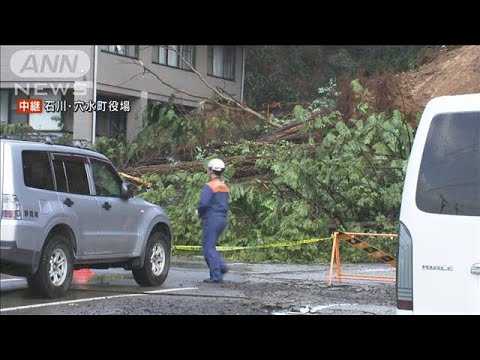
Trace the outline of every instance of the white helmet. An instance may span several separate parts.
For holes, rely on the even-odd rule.
[[[214,171],[223,171],[225,167],[225,165],[223,161],[219,159],[211,159],[208,164],[208,168]]]

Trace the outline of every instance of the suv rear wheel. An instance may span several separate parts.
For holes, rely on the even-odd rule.
[[[162,232],[153,232],[151,235],[147,243],[143,268],[136,270],[132,270],[135,281],[141,286],[158,286],[162,285],[166,278],[169,270],[170,262],[170,248],[166,234]]]
[[[41,256],[38,270],[34,275],[27,277],[28,284],[32,291],[49,298],[55,298],[64,296],[71,284],[73,272],[73,251],[70,243],[67,238],[57,233],[49,238]]]

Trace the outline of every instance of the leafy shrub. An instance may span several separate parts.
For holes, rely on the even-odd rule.
[[[282,241],[329,236],[334,229],[356,231],[365,230],[365,224],[373,231],[396,232],[400,206],[402,186],[414,131],[397,110],[391,114],[366,114],[366,120],[351,120],[345,123],[339,114],[335,112],[303,123],[304,131],[311,136],[307,144],[295,144],[285,141],[269,144],[261,144],[245,140],[227,144],[216,152],[215,156],[256,156],[254,170],[259,176],[244,181],[235,175],[242,170],[242,165],[228,164],[226,175],[231,190],[230,198],[229,224],[220,244],[244,246],[261,245]],[[161,176],[157,174],[146,175],[145,179],[156,184],[154,189],[141,195],[145,199],[164,206],[173,221],[177,244],[200,244],[201,225],[194,215],[203,184],[208,180],[204,172],[190,173],[182,172]],[[331,242],[282,249],[248,250],[226,254],[241,260],[264,261],[325,261],[330,256]],[[342,251],[350,261],[365,261],[369,258],[351,247],[347,247]],[[394,253],[395,242],[381,239],[380,244],[387,252]],[[297,115],[307,110],[296,109]]]

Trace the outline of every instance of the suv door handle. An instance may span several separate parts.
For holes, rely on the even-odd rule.
[[[106,202],[102,205],[102,209],[103,208],[108,211],[112,206],[107,202]]]
[[[67,206],[70,207],[75,203],[69,198],[66,198],[63,203]]]
[[[471,273],[475,275],[480,275],[480,263],[475,263],[477,264],[473,264],[471,268]]]

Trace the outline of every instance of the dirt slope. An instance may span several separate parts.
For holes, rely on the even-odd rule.
[[[412,110],[421,110],[431,98],[446,95],[453,95],[480,92],[480,46],[465,46],[458,49],[442,54],[434,61],[421,67],[418,71],[399,74],[400,86],[410,103]]]
[[[442,52],[437,58],[416,70],[393,75],[384,75],[374,78],[368,78],[360,79],[361,83],[369,89],[372,95],[371,100],[376,111],[391,111],[398,108],[410,118],[414,118],[417,113],[421,112],[428,101],[433,98],[439,96],[472,93],[480,93],[480,46],[463,46],[454,50]],[[355,96],[350,89],[344,87],[338,103],[339,110],[348,117],[353,115],[355,103]]]

